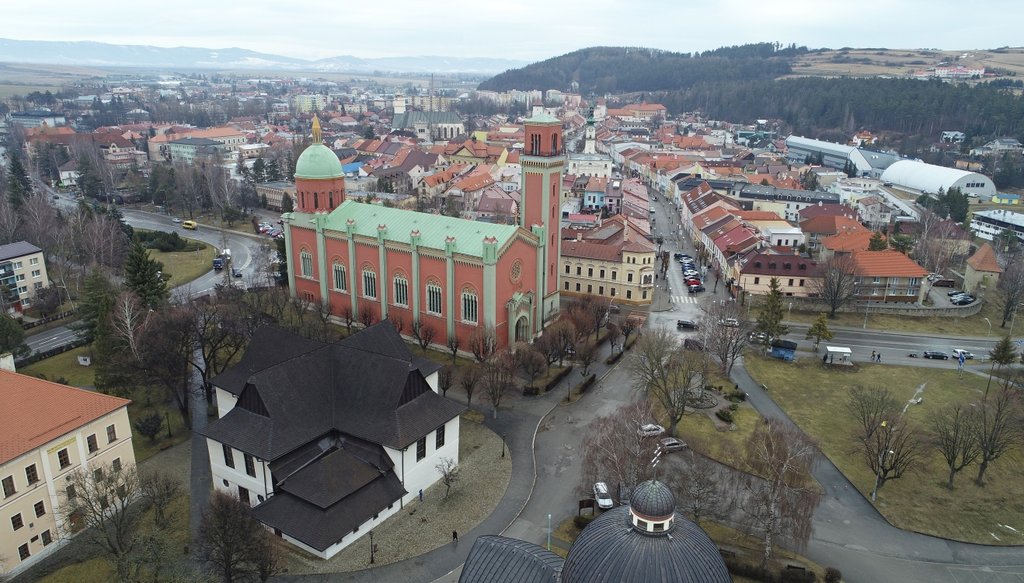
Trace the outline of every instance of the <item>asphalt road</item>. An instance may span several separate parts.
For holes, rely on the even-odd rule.
[[[189,283],[172,289],[172,296],[178,300],[204,295],[213,292],[217,284],[229,283],[236,286],[251,287],[257,285],[268,285],[263,274],[258,273],[257,259],[261,245],[270,240],[266,237],[221,230],[201,225],[194,231],[186,230],[170,216],[135,210],[121,209],[126,221],[133,227],[151,230],[178,232],[180,236],[198,240],[220,249],[226,247],[231,250],[233,266],[239,269],[243,276],[239,278],[231,277],[230,268],[218,272],[213,269]],[[49,350],[70,343],[77,337],[77,332],[61,326],[26,336],[26,342],[33,353]],[[74,208],[78,203],[73,197],[57,193],[46,186],[44,189],[59,208],[68,209]],[[237,227],[240,231],[249,227],[246,222]]]

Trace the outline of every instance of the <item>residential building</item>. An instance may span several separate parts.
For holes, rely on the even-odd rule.
[[[895,250],[889,249],[880,251],[860,251],[852,254],[855,269],[854,294],[857,300],[875,302],[920,303],[926,294],[926,287],[921,284],[929,272],[905,255]]]
[[[999,264],[994,249],[987,243],[983,243],[967,260],[964,275],[964,290],[974,291],[978,289],[994,289],[998,283],[1002,269]]]
[[[894,217],[893,209],[879,197],[875,196],[866,196],[856,201],[856,207],[861,220],[874,230],[882,230],[882,228],[890,224]]]
[[[81,526],[69,507],[76,495],[74,488],[69,488],[67,478],[75,471],[95,472],[110,466],[130,467],[135,464],[130,421],[127,412],[128,400],[26,376],[13,371],[13,360],[8,354],[0,368],[0,463],[0,481],[2,485],[0,508],[0,575],[14,575],[47,556],[69,539]]]
[[[43,250],[24,241],[0,246],[0,292],[3,296],[2,300],[10,312],[19,312],[30,306],[38,290],[49,287],[50,283],[48,278]]]
[[[269,209],[281,211],[284,198],[287,195],[294,205],[296,192],[294,183],[289,181],[274,181],[270,182],[257,184],[255,186],[256,193],[261,202],[265,201],[265,206]]]
[[[458,113],[447,111],[407,111],[403,113],[396,113],[392,121],[392,128],[413,131],[417,138],[424,141],[446,141],[465,133],[465,127],[461,118]]]
[[[646,238],[630,219],[621,214],[607,220],[602,224],[589,230],[576,232],[574,238],[562,242],[561,270],[562,294],[569,296],[592,296],[610,299],[614,304],[645,305],[652,303],[655,274],[658,267],[656,263],[656,245]]]
[[[1021,202],[1021,196],[1017,194],[1003,193],[996,193],[991,200],[992,204],[1019,205]]]
[[[807,207],[822,204],[836,204],[840,202],[839,195],[820,191],[808,191],[778,188],[773,186],[768,186],[745,184],[736,184],[731,196],[739,201],[745,210],[759,210],[776,212],[781,217],[789,221],[799,221],[799,211]]]
[[[292,97],[295,112],[299,114],[306,114],[314,112],[321,112],[325,110],[329,102],[327,95],[317,94],[299,94]]]
[[[219,418],[200,431],[206,438],[214,489],[234,495],[253,508],[253,516],[276,535],[319,558],[330,558],[396,513],[441,478],[437,466],[442,459],[459,460],[459,415],[466,407],[437,393],[438,363],[414,356],[390,322],[380,322],[333,344],[313,341],[272,326],[258,329],[238,364],[210,380],[215,388]]]
[[[817,214],[800,222],[800,227],[806,238],[807,245],[810,250],[817,250],[822,241],[828,237],[842,233],[856,231],[868,231],[860,222],[847,215]]]
[[[559,262],[559,187],[565,160],[560,120],[544,115],[526,120],[526,149],[521,158],[522,184],[517,225],[492,224],[346,200],[345,179],[338,157],[320,142],[319,122],[314,120],[314,143],[303,152],[296,163],[296,211],[284,215],[290,293],[318,304],[327,303],[333,315],[366,313],[371,320],[398,319],[406,323],[405,330],[428,324],[438,333],[434,341],[443,346],[455,335],[464,347],[475,330],[482,326],[495,331],[498,347],[534,338],[559,312],[558,266]]]
[[[815,261],[799,255],[760,252],[745,260],[739,271],[738,285],[741,291],[754,295],[766,295],[770,289],[770,281],[773,277],[778,279],[782,294],[786,296],[799,297],[809,297],[818,293],[816,282],[820,281],[818,266]]]
[[[147,142],[148,148],[148,155],[150,160],[168,160],[172,158],[169,146],[170,142],[189,137],[210,139],[220,143],[222,151],[232,152],[248,142],[248,138],[246,134],[232,127],[194,128],[176,128],[169,128],[166,132],[149,138]]]
[[[10,113],[9,117],[10,123],[19,125],[26,129],[36,128],[44,126],[52,128],[66,125],[66,120],[64,114],[57,113],[44,109],[36,109]]]
[[[194,138],[191,137],[173,141],[167,144],[171,162],[182,162],[190,165],[194,163],[197,158],[209,158],[218,162],[222,152],[222,144],[215,140],[204,138]]]

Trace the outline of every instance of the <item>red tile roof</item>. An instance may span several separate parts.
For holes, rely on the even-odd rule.
[[[852,255],[856,268],[856,275],[876,277],[924,277],[929,273],[905,255],[895,250],[890,249],[879,251],[862,251],[856,252]]]
[[[67,386],[4,370],[0,370],[0,424],[0,465],[37,448],[56,438],[129,404],[128,400]]]
[[[997,261],[994,250],[988,243],[984,243],[978,249],[967,261],[970,266],[977,271],[997,273],[1001,273],[1002,270]]]
[[[866,230],[848,231],[844,232],[824,238],[821,242],[822,246],[836,252],[843,252],[864,251],[868,249],[870,241],[874,234],[873,231]]]

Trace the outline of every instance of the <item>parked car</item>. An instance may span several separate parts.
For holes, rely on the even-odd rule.
[[[945,360],[949,359],[949,355],[945,352],[933,350],[923,351],[922,357],[928,359],[940,359]]]
[[[674,437],[667,437],[661,439],[659,442],[659,449],[663,452],[668,453],[682,450],[686,448],[687,444]]]
[[[695,294],[693,293],[698,293],[706,291],[704,286],[700,282],[688,285],[688,293]]]
[[[637,431],[638,435],[642,437],[658,437],[664,433],[664,429],[662,426],[655,424],[644,424],[639,427]]]
[[[182,221],[182,219],[176,217],[172,219],[172,222],[176,224],[180,224]]]
[[[695,277],[687,277],[689,278],[685,278],[684,282],[686,286],[697,285],[702,285],[702,281],[699,278]]]
[[[241,278],[242,276],[242,272],[237,267],[233,267],[231,268],[232,276],[236,278]]]
[[[614,506],[614,502],[610,494],[606,483],[602,482],[598,482],[594,484],[593,489],[594,497],[599,508],[604,509],[609,509]]]
[[[679,261],[683,260],[686,256],[686,255],[682,253],[676,252],[673,256],[675,260]]]
[[[762,332],[755,332],[750,334],[749,338],[751,342],[760,343],[764,343],[767,337],[766,333]]]
[[[699,329],[699,325],[697,322],[690,320],[677,320],[677,329],[690,329],[695,330]]]
[[[976,300],[971,296],[962,296],[964,297],[959,297],[950,302],[954,305],[960,306],[964,305],[968,305],[974,302]]]
[[[933,287],[952,287],[955,285],[955,281],[952,279],[938,279],[933,282]]]
[[[608,312],[617,314],[621,312],[621,308],[619,305],[613,304],[609,304],[608,308]]]
[[[699,277],[700,273],[695,270],[689,269],[683,271],[683,275],[686,277]]]
[[[957,295],[966,294],[967,292],[960,290],[954,290],[947,292],[947,296],[952,297]]]
[[[975,357],[972,353],[966,350],[960,349],[953,349],[952,354],[953,358],[959,359],[962,354],[965,360],[975,359]]]
[[[726,318],[719,321],[720,325],[728,327],[738,327],[740,322],[735,318]]]

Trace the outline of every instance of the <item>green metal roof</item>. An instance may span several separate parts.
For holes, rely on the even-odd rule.
[[[336,154],[329,148],[322,144],[313,144],[306,148],[299,157],[296,163],[295,178],[326,179],[340,177],[344,175],[340,161]]]
[[[535,116],[529,118],[525,120],[525,124],[547,124],[554,123],[561,124],[561,120],[546,113],[542,111],[542,112]]]
[[[379,225],[387,225],[385,240],[407,244],[411,242],[412,230],[420,230],[419,246],[444,251],[447,237],[455,237],[455,253],[478,257],[483,257],[483,238],[495,237],[499,249],[516,234],[518,227],[514,225],[502,225],[388,207],[347,200],[328,215],[326,228],[341,232],[347,232],[347,223],[350,218],[355,221],[354,232],[359,235],[377,238]],[[296,213],[297,223],[303,223],[301,217],[311,216]]]

